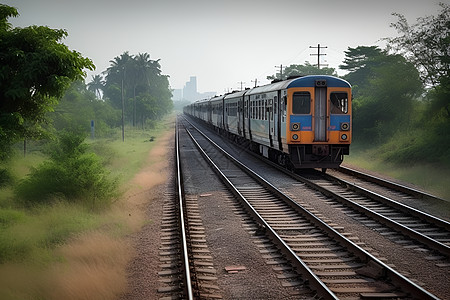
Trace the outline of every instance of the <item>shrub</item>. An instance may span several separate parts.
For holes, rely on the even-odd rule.
[[[0,167],[0,188],[8,185],[12,183],[13,182],[13,178],[11,174],[8,169]]]
[[[100,158],[93,153],[87,152],[88,147],[84,142],[84,137],[77,133],[72,132],[62,132],[58,139],[48,151],[50,155],[50,160],[44,162],[36,168],[33,168],[31,172],[27,177],[20,181],[15,190],[17,196],[27,204],[30,205],[41,203],[47,203],[56,199],[61,200],[66,200],[74,202],[82,202],[94,208],[102,207],[109,204],[117,192],[117,180],[110,179],[110,172],[105,169]]]

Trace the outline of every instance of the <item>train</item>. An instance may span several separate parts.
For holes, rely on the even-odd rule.
[[[183,108],[184,114],[203,121],[213,127],[219,133],[225,135],[237,143],[289,169],[304,169],[321,168],[324,172],[329,168],[338,168],[349,151],[352,137],[352,124],[351,101],[352,95],[350,83],[340,78],[326,75],[309,75],[296,77],[270,83],[270,84],[197,101]]]

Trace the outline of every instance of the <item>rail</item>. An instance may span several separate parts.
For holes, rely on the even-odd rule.
[[[176,157],[177,179],[177,191],[179,206],[179,214],[181,231],[182,247],[183,272],[184,276],[184,286],[186,298],[190,300],[194,299],[194,296],[192,286],[190,270],[189,257],[187,237],[187,232],[185,227],[184,206],[184,192],[183,185],[181,164],[180,155],[179,139],[178,120],[176,126],[176,136],[175,140],[176,144]]]

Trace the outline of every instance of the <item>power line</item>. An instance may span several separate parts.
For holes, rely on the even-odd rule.
[[[328,46],[323,46],[321,47],[319,43],[317,47],[311,46],[308,48],[317,48],[317,54],[311,54],[309,55],[313,56],[317,55],[317,66],[319,70],[320,68],[320,66],[328,66],[328,64],[320,64],[320,56],[326,55],[327,54],[320,53],[321,48],[322,49],[326,49],[327,47]]]

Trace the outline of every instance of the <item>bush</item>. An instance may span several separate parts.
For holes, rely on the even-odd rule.
[[[82,202],[94,208],[102,207],[109,204],[117,192],[117,180],[111,179],[110,174],[103,165],[101,160],[96,154],[87,152],[88,147],[84,142],[84,137],[77,133],[71,132],[62,132],[55,143],[50,147],[49,152],[51,159],[32,169],[31,173],[27,177],[20,181],[15,190],[17,196],[27,204],[30,205],[50,202],[56,200],[68,200],[74,202]]]
[[[0,188],[8,185],[12,183],[13,182],[13,178],[11,174],[8,169],[0,167]]]

